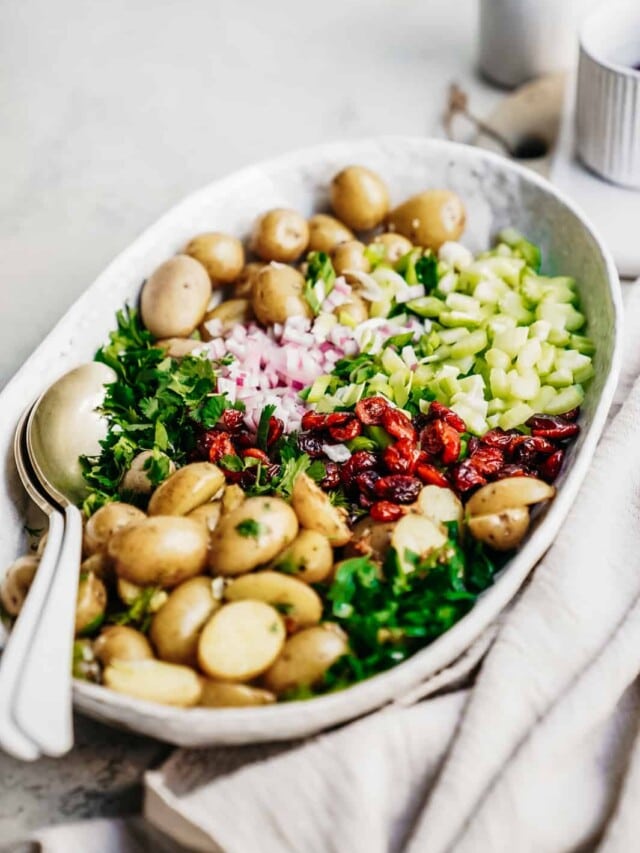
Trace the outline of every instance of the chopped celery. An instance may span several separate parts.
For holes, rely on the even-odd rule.
[[[525,423],[535,412],[529,405],[519,402],[502,414],[500,415],[499,422],[500,427],[505,430],[512,429]]]
[[[506,352],[494,347],[488,350],[485,354],[485,359],[490,368],[497,367],[501,368],[505,370],[508,369],[511,363],[511,357]]]
[[[470,333],[463,337],[456,343],[451,346],[451,356],[455,359],[461,358],[465,356],[473,355],[485,349],[487,345],[487,335],[484,329],[479,329]]]
[[[549,414],[561,414],[582,405],[584,398],[584,393],[581,385],[573,385],[558,393],[551,402],[547,404],[545,411]]]
[[[322,375],[316,379],[310,389],[306,400],[311,403],[316,403],[324,396],[332,379],[331,375]]]

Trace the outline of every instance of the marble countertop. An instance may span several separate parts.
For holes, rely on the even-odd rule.
[[[438,135],[449,82],[462,82],[481,115],[501,96],[475,77],[476,0],[326,0],[317,8],[290,0],[261,3],[256,0],[162,0],[58,1],[23,0],[0,6],[0,87],[2,190],[0,197],[0,308],[4,338],[0,350],[0,387],[6,382],[74,300],[116,254],[170,206],[201,185],[253,161],[326,140],[381,134]],[[169,748],[154,741],[114,731],[87,720],[76,719],[76,748],[63,760],[24,765],[0,754],[0,843],[10,842],[32,827],[91,816],[131,813],[139,807],[141,773],[164,757]]]

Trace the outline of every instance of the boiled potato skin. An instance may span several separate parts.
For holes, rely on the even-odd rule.
[[[313,685],[318,682],[329,668],[333,664],[348,651],[348,643],[345,633],[337,626],[330,623],[320,625],[305,629],[293,635],[287,640],[281,653],[276,661],[265,673],[262,680],[265,687],[277,695],[284,693],[294,688]]]
[[[141,586],[158,586],[170,588],[204,571],[207,559],[208,535],[202,524],[195,520],[178,516],[164,516],[160,515],[145,519],[136,525],[118,531],[109,541],[109,555],[114,559],[116,575]]]
[[[0,601],[7,612],[12,616],[17,616],[23,605],[39,564],[39,557],[31,555],[25,555],[15,560],[8,569],[0,584]]]
[[[305,281],[301,273],[293,267],[269,265],[262,269],[257,276],[253,290],[251,302],[255,315],[262,324],[269,325],[276,323],[284,324],[289,317],[299,316],[312,318],[312,311],[303,294]]]
[[[170,338],[160,339],[155,342],[155,346],[164,350],[167,356],[174,358],[179,359],[192,354],[196,350],[202,347],[202,341],[190,338],[172,337]]]
[[[270,605],[259,601],[244,600],[226,604],[209,619],[200,636],[198,646],[198,659],[201,669],[212,678],[228,681],[247,681],[259,675],[271,666],[282,649],[286,635],[283,621],[279,613]]]
[[[247,497],[246,494],[240,485],[236,484],[232,484],[227,486],[221,500],[221,511],[223,515],[226,515],[241,505]]]
[[[325,535],[333,546],[343,546],[350,540],[352,533],[346,522],[344,513],[338,508],[332,505],[328,497],[313,480],[302,472],[296,479],[292,492],[292,506],[302,526]]]
[[[229,575],[242,574],[272,560],[279,552],[293,541],[298,531],[298,521],[292,508],[283,500],[275,497],[250,497],[238,507],[222,517],[211,537],[210,566],[214,574]]]
[[[369,313],[366,304],[363,299],[356,295],[352,295],[348,302],[343,303],[336,308],[334,313],[337,315],[339,322],[343,325],[354,328],[369,319]]]
[[[247,263],[241,272],[238,278],[233,285],[233,298],[245,298],[250,299],[252,295],[253,289],[258,273],[267,265],[263,262],[252,262]]]
[[[128,626],[122,625],[111,625],[103,629],[92,645],[96,656],[105,667],[115,660],[141,660],[153,658],[153,651],[149,642],[144,634]]]
[[[524,537],[529,527],[529,509],[525,506],[500,510],[494,514],[472,516],[468,522],[469,531],[474,538],[483,542],[498,551],[508,551],[518,546]]]
[[[229,601],[249,600],[263,601],[275,607],[278,611],[283,613],[287,626],[290,630],[307,627],[318,623],[322,615],[322,602],[318,594],[309,586],[302,581],[280,572],[265,570],[246,574],[230,582],[225,591],[225,598]]]
[[[353,529],[353,537],[346,547],[345,556],[349,558],[366,556],[379,563],[383,563],[391,545],[391,536],[395,526],[395,522],[377,522],[367,516],[357,521]]]
[[[460,198],[452,191],[434,189],[415,195],[390,212],[387,222],[390,230],[400,233],[416,245],[437,251],[444,242],[458,240],[464,229],[466,216],[464,206]]]
[[[221,324],[220,334],[224,335],[231,331],[236,324],[248,324],[253,318],[253,311],[250,300],[246,298],[233,298],[224,301],[215,308],[205,314],[202,322],[199,327],[199,331],[203,341],[207,342],[212,340],[219,335],[213,335],[207,325],[212,321],[218,320]]]
[[[373,241],[374,244],[381,244],[384,248],[384,260],[394,265],[401,257],[409,252],[413,249],[413,243],[401,234],[390,232],[386,232],[376,236]]]
[[[221,516],[222,508],[221,501],[216,500],[201,505],[190,511],[187,516],[203,524],[209,533],[213,532],[217,525]]]
[[[201,679],[193,669],[180,665],[154,660],[115,660],[105,668],[103,676],[104,684],[115,691],[147,701],[180,707],[189,707],[198,704],[202,691]]]
[[[292,576],[306,583],[317,583],[326,579],[331,573],[333,566],[333,550],[326,536],[314,530],[302,529],[289,547],[279,554],[273,564],[274,569],[286,572]]]
[[[145,468],[145,464],[149,458],[153,457],[153,451],[147,450],[139,453],[134,458],[120,485],[120,491],[125,492],[129,491],[138,494],[150,494],[155,487],[151,481]],[[175,471],[175,465],[172,460],[169,460],[169,476]]]
[[[450,522],[454,521],[462,525],[464,517],[464,510],[461,502],[452,490],[434,485],[425,485],[420,492],[415,507],[418,512],[436,522]]]
[[[138,508],[130,504],[118,502],[110,502],[98,509],[88,520],[85,526],[83,537],[83,553],[87,557],[97,554],[106,554],[109,540],[113,534],[127,525],[144,520],[145,514]]]
[[[363,166],[349,166],[341,171],[333,178],[330,188],[331,205],[340,220],[355,231],[367,230],[375,227],[382,222],[389,208],[389,194],[385,184],[377,174]]]
[[[502,479],[484,486],[477,491],[467,503],[466,508],[467,512],[472,515],[484,515],[499,512],[506,509],[534,504],[555,497],[555,488],[536,478],[530,477],[512,477]]]
[[[194,258],[202,264],[208,273],[214,287],[231,283],[237,279],[244,265],[244,250],[241,241],[230,235],[219,232],[206,232],[193,238],[185,248],[185,254]]]
[[[332,253],[332,261],[336,275],[343,275],[349,272],[361,272],[368,273],[371,267],[370,263],[365,254],[365,245],[359,241],[355,240],[351,240],[340,244],[335,247]]]
[[[309,232],[309,238],[308,251],[319,251],[327,253],[331,253],[338,245],[354,240],[354,233],[336,218],[325,214],[316,214],[308,220]]]
[[[257,219],[252,235],[251,242],[251,249],[264,261],[275,261],[283,263],[291,263],[296,261],[306,249],[309,241],[309,228],[306,220],[294,210],[278,208],[266,212]]]
[[[76,635],[83,632],[104,615],[107,603],[107,591],[103,582],[93,574],[90,573],[81,577],[78,587],[75,621],[75,631]]]
[[[186,255],[178,255],[161,264],[143,285],[140,302],[141,317],[145,326],[156,338],[189,337],[201,322],[205,314],[211,294],[211,284],[206,269],[197,261]]]
[[[180,516],[185,515],[197,507],[210,501],[225,485],[225,478],[223,472],[214,464],[207,462],[195,462],[180,468],[164,481],[152,494],[148,507],[149,516],[162,515],[173,515]]]
[[[169,662],[195,666],[197,662],[197,649],[200,632],[210,617],[220,606],[220,602],[214,597],[212,587],[212,578],[201,576],[186,581],[173,589],[167,601],[154,616],[150,629],[150,637],[159,658]]]
[[[205,707],[244,707],[268,705],[275,703],[276,699],[275,695],[269,691],[248,685],[210,680],[212,679],[203,679],[202,690],[199,705]]]

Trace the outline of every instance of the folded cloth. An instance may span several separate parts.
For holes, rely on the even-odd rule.
[[[491,645],[473,686],[403,706],[399,703],[329,734],[287,748],[192,751],[180,750],[147,779],[147,816],[170,832],[172,813],[183,819],[181,840],[204,850],[325,853],[329,851],[430,851],[492,851],[550,851],[603,849],[607,853],[637,849],[640,835],[640,739],[636,738],[640,691],[636,680],[640,667],[640,349],[634,341],[640,325],[640,288],[628,286],[625,294],[627,330],[625,365],[611,420],[579,496],[555,542],[515,604],[504,616],[494,641],[490,633],[479,641],[480,655]],[[456,665],[461,676],[478,661],[473,649]],[[424,695],[440,687],[436,678],[421,688]]]

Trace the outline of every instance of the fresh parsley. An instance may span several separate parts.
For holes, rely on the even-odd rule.
[[[270,530],[269,526],[260,522],[259,522],[252,518],[247,518],[238,523],[235,528],[239,535],[246,538],[252,538],[257,540],[261,536],[267,534]]]
[[[332,291],[335,283],[336,275],[329,255],[324,252],[310,252],[307,257],[307,266],[304,297],[316,316],[320,311],[321,305],[324,300]]]

